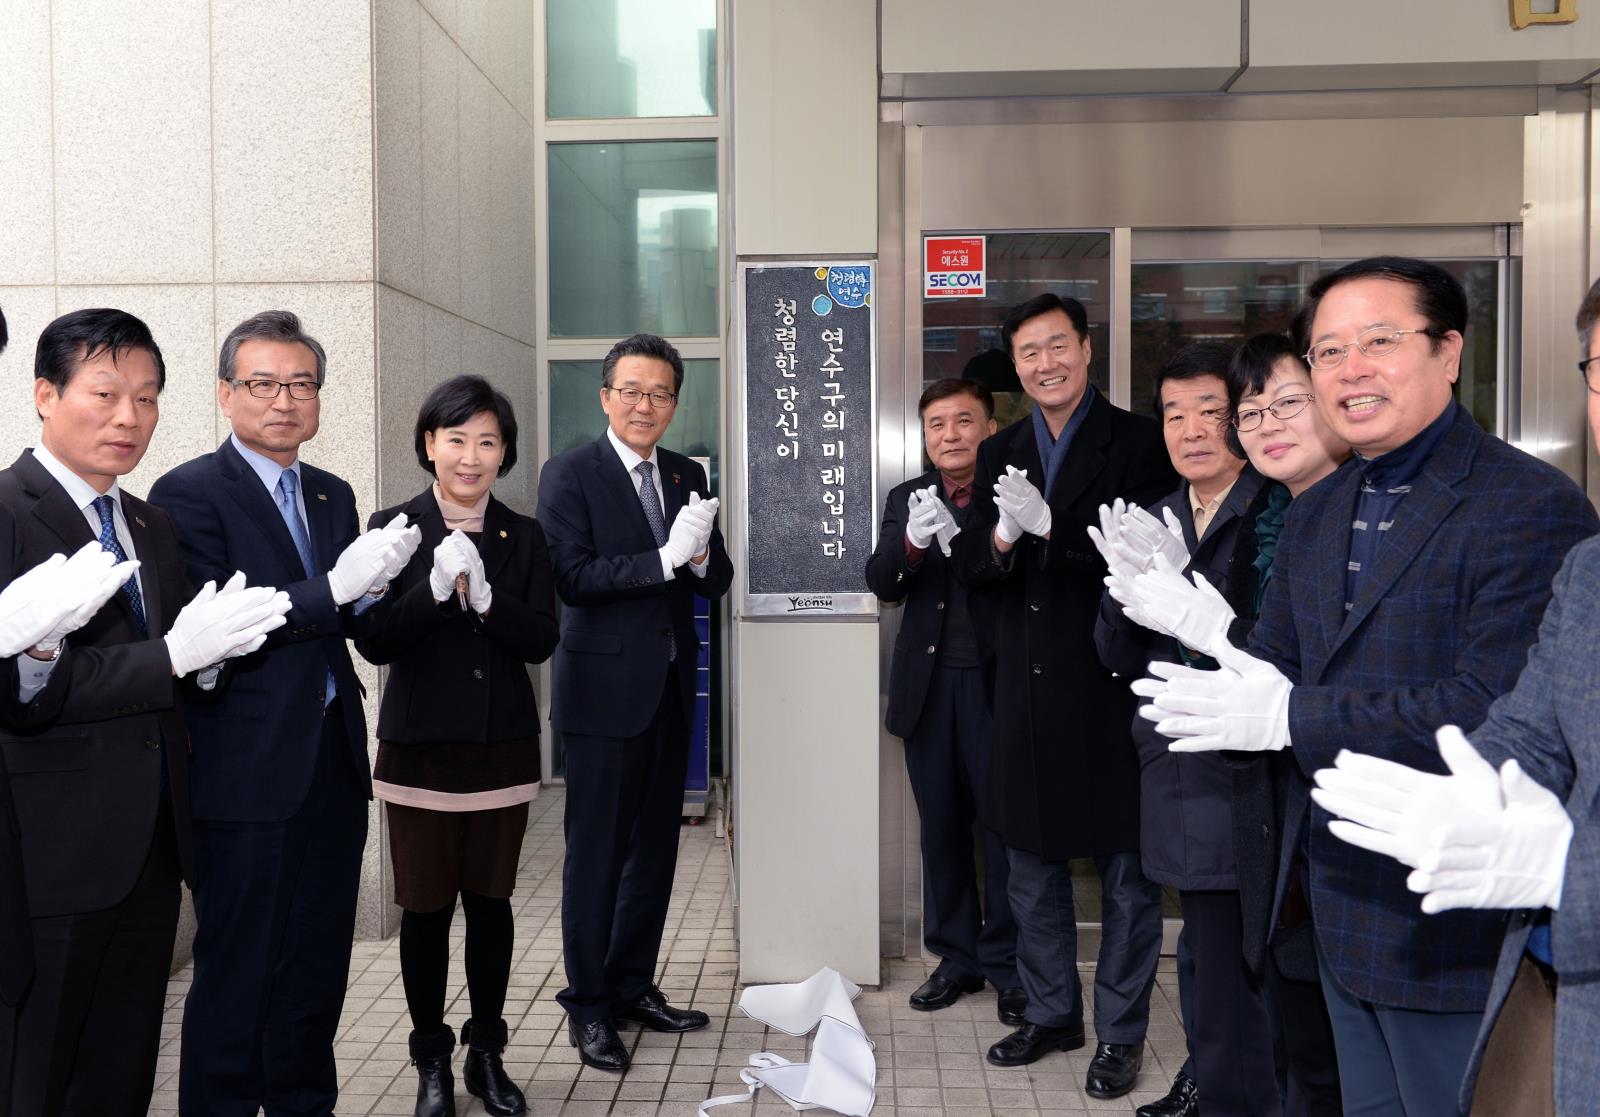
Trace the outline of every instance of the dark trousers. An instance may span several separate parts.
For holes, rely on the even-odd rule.
[[[1094,857],[1102,888],[1102,939],[1096,972],[1093,1018],[1098,1041],[1116,1044],[1142,1044],[1149,1021],[1149,1001],[1159,958],[1162,932],[1159,888],[1143,874],[1138,853],[1119,853]],[[1076,924],[1070,862],[1043,860],[1033,853],[1009,848],[1009,895],[1017,926],[1017,960],[1019,975],[1028,1003],[1025,1018],[1030,1023],[1064,1028],[1083,1024],[1082,991],[1077,969]]]
[[[305,801],[289,820],[272,823],[195,820],[197,936],[194,945],[194,975],[183,1018],[179,1106],[184,1113],[220,1117],[244,1117],[263,1109],[268,1116],[332,1114],[338,1083],[333,1046],[346,989],[362,854],[367,832],[367,802],[353,765],[338,699],[325,713],[317,759]]]
[[[1350,1117],[1457,1117],[1459,1092],[1484,1013],[1480,1012],[1432,1012],[1385,1007],[1361,1000],[1343,988],[1325,963],[1321,963],[1322,984],[1336,1043],[1344,1111]]]
[[[951,979],[983,977],[998,989],[1017,988],[1016,929],[1007,895],[1009,868],[1005,847],[997,833],[980,825],[985,857],[985,886],[980,906],[973,838],[977,794],[987,787],[992,721],[979,668],[935,668],[924,709],[905,745],[906,765],[920,820],[923,867],[923,934],[925,949],[942,959],[938,970]]]
[[[682,708],[677,671],[671,668],[655,715],[643,733],[627,739],[564,733],[566,792],[564,823],[566,846],[563,874],[562,927],[567,986],[556,998],[574,1022],[581,1024],[609,1018],[617,1008],[639,998],[652,985],[674,877],[688,754],[688,725]]]
[[[1263,978],[1268,1006],[1275,1019],[1277,1037],[1287,1066],[1288,1084],[1285,1111],[1288,1117],[1341,1117],[1344,1112],[1340,1088],[1338,1063],[1328,1009],[1320,982],[1299,980],[1285,976],[1270,945],[1265,955]]]
[[[1185,1026],[1193,1049],[1193,1074],[1209,1117],[1278,1117],[1282,1109],[1274,1061],[1272,1031],[1258,979],[1250,973],[1243,956],[1243,931],[1238,891],[1179,891],[1184,924],[1183,935],[1192,959],[1191,1011],[1185,1014]]]
[[[180,876],[170,807],[164,804],[158,815],[145,863],[131,893],[115,906],[96,912],[32,918],[31,923],[36,967],[32,985],[17,1006],[0,1007],[0,1052],[14,1051],[10,1097],[0,1097],[0,1114],[31,1117],[145,1114],[152,1094],[180,896]]]

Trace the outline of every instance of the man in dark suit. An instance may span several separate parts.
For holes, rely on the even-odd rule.
[[[1234,773],[1220,756],[1174,754],[1148,721],[1134,717],[1132,730],[1141,765],[1141,865],[1149,879],[1178,890],[1183,917],[1178,964],[1181,1007],[1190,1054],[1167,1097],[1139,1108],[1136,1117],[1192,1117],[1202,1096],[1208,1110],[1240,1117],[1275,1117],[1281,1111],[1270,1027],[1260,981],[1246,967],[1239,876],[1234,854]],[[1203,627],[1212,635],[1225,634],[1234,616],[1220,594],[1235,587],[1246,574],[1253,590],[1254,527],[1266,482],[1224,438],[1229,403],[1226,375],[1233,353],[1227,344],[1203,341],[1180,349],[1156,372],[1153,401],[1172,463],[1184,481],[1179,490],[1147,510],[1155,532],[1176,521],[1182,535],[1171,539],[1191,556],[1183,575],[1204,578],[1219,591]],[[1101,549],[1113,573],[1094,636],[1103,664],[1125,678],[1139,678],[1155,659],[1211,665],[1200,631],[1186,632],[1184,641],[1151,629],[1136,608],[1125,613],[1123,601],[1141,567],[1123,557],[1114,544]]]
[[[558,593],[564,605],[553,673],[552,724],[564,741],[566,788],[562,923],[567,986],[557,997],[568,1014],[569,1038],[587,1065],[620,1072],[630,1063],[613,1021],[630,1020],[652,1030],[674,1032],[706,1026],[705,1013],[670,1007],[653,981],[675,867],[699,642],[693,622],[692,597],[719,598],[731,585],[733,570],[714,520],[717,504],[697,463],[657,445],[673,417],[685,370],[676,348],[655,335],[637,334],[614,345],[603,363],[600,402],[610,425],[600,439],[550,459],[541,473],[537,516],[549,543]]]
[[[192,602],[171,523],[161,511],[121,490],[117,478],[138,465],[156,425],[165,367],[146,324],[120,310],[75,311],[52,322],[38,340],[33,403],[42,420],[40,444],[0,474],[0,580],[8,580],[62,550],[97,541],[116,558],[121,579],[99,609],[86,608],[8,664],[12,707],[0,744],[15,803],[36,973],[16,1004],[0,1010],[0,1051],[12,1051],[11,1079],[0,1113],[51,1114],[143,1113],[151,1096],[179,902],[179,876],[193,880],[188,811],[188,753],[177,678],[257,646],[287,606],[266,589],[218,594],[213,585]]]
[[[238,568],[254,583],[280,586],[292,602],[287,624],[260,653],[241,660],[221,701],[191,713],[196,864],[195,971],[183,1022],[179,1107],[196,1114],[329,1114],[338,1093],[333,1043],[345,992],[370,788],[362,694],[344,638],[369,631],[384,591],[415,549],[420,533],[394,525],[361,535],[353,491],[347,482],[298,460],[299,447],[317,433],[326,355],[292,313],[269,310],[234,327],[220,348],[218,398],[233,433],[216,451],[179,466],[156,481],[150,496],[177,524],[189,577],[199,580]]]
[[[972,827],[987,787],[992,723],[982,672],[979,635],[970,612],[966,589],[956,578],[944,550],[969,519],[979,443],[995,432],[992,392],[978,381],[947,379],[928,385],[918,403],[925,449],[935,469],[896,487],[889,493],[876,547],[864,570],[868,585],[883,602],[905,601],[893,659],[886,727],[904,740],[907,771],[919,814],[923,872],[923,939],[927,950],[942,960],[924,984],[909,996],[911,1008],[924,1011],[946,1008],[964,993],[978,992],[986,979],[997,989],[999,1020],[1020,1027],[1025,1000],[1015,968],[1016,931],[1007,896],[1008,866],[1003,842],[991,824],[981,823],[986,878],[980,905]]]
[[[1139,1071],[1161,938],[1160,890],[1141,871],[1138,853],[1138,764],[1129,729],[1135,706],[1127,685],[1101,664],[1092,639],[1107,568],[1086,534],[1101,506],[1119,498],[1147,504],[1170,492],[1177,482],[1155,423],[1112,406],[1088,381],[1091,347],[1082,304],[1049,293],[1023,304],[1007,316],[1001,335],[1035,411],[981,444],[970,525],[951,543],[957,576],[973,590],[973,611],[994,621],[991,816],[1009,851],[1011,904],[1017,924],[1017,963],[1027,1002],[1024,1026],[991,1047],[987,1058],[996,1065],[1019,1066],[1085,1043],[1069,858],[1093,857],[1100,873],[1104,914],[1094,1009],[1098,1046],[1085,1083],[1092,1097],[1116,1097],[1131,1091]]]
[[[1296,880],[1309,898],[1347,1112],[1456,1113],[1456,1096],[1482,1017],[1505,920],[1494,913],[1421,914],[1395,861],[1339,841],[1327,829],[1328,815],[1309,801],[1309,776],[1352,742],[1379,756],[1435,773],[1444,768],[1430,734],[1447,721],[1476,729],[1494,698],[1510,689],[1525,661],[1562,555],[1600,526],[1586,496],[1558,470],[1483,433],[1453,397],[1467,321],[1466,295],[1448,272],[1424,261],[1386,257],[1355,261],[1312,285],[1305,332],[1318,408],[1334,434],[1353,445],[1357,456],[1292,503],[1248,654],[1227,649],[1220,672],[1162,668],[1169,681],[1139,684],[1173,749],[1289,749],[1299,771],[1287,804],[1277,889],[1279,910],[1301,848],[1310,872]]]

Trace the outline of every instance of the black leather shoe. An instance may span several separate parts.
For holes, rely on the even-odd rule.
[[[504,1072],[501,1056],[507,1040],[506,1023],[502,1019],[494,1025],[483,1026],[472,1020],[463,1025],[462,1040],[468,1047],[463,1076],[468,1092],[482,1101],[484,1109],[495,1117],[514,1117],[528,1112],[524,1096]]]
[[[1019,1066],[1031,1064],[1050,1052],[1075,1050],[1084,1046],[1085,1036],[1082,1026],[1070,1027],[1052,1027],[1025,1022],[1021,1027],[992,1046],[987,1052],[987,1061],[998,1066]]]
[[[628,1052],[610,1021],[600,1020],[580,1025],[569,1019],[568,1024],[570,1044],[578,1049],[581,1061],[585,1064],[600,1070],[619,1072],[626,1070],[631,1062]]]
[[[453,1076],[451,1070],[451,1059],[456,1044],[455,1033],[446,1026],[441,1032],[423,1034],[413,1031],[409,1038],[410,1053],[419,1077],[414,1117],[455,1117],[456,1113],[453,1091]]]
[[[1194,1080],[1180,1070],[1168,1094],[1160,1100],[1137,1107],[1134,1117],[1198,1117],[1197,1086]]]
[[[1085,1090],[1089,1096],[1104,1099],[1121,1097],[1132,1091],[1142,1066],[1143,1044],[1111,1044],[1102,1042],[1098,1045],[1087,1072]]]
[[[997,1015],[1000,1022],[1015,1027],[1022,1027],[1026,1022],[1024,1016],[1027,1004],[1026,994],[1021,987],[998,989],[997,1006]]]
[[[909,997],[910,1008],[920,1011],[933,1011],[946,1008],[954,1004],[962,994],[980,992],[985,984],[981,977],[951,979],[936,970]]]
[[[614,1019],[634,1022],[651,1031],[673,1033],[689,1031],[705,1027],[710,1023],[706,1013],[696,1010],[676,1009],[669,1005],[658,988],[652,986],[628,1008],[617,1011]]]

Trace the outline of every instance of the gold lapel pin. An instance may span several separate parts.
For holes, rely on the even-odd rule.
[[[326,494],[319,492],[317,495],[318,499],[322,501],[326,501],[327,499]]]
[[[503,539],[508,538],[508,533],[504,530],[499,530],[499,537]]]

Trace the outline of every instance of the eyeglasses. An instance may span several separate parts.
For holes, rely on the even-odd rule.
[[[1312,394],[1283,396],[1269,404],[1265,409],[1253,408],[1237,411],[1231,419],[1232,425],[1241,432],[1247,432],[1260,426],[1267,411],[1277,420],[1286,420],[1302,412],[1315,398]]]
[[[1586,388],[1593,393],[1600,394],[1600,371],[1600,367],[1593,367],[1600,363],[1600,358],[1592,357],[1577,363],[1577,367],[1584,380]]]
[[[1380,358],[1393,352],[1400,344],[1404,336],[1417,333],[1428,334],[1430,329],[1397,329],[1389,327],[1375,327],[1362,332],[1354,342],[1343,345],[1331,343],[1322,343],[1315,345],[1304,354],[1304,358],[1313,369],[1326,370],[1337,367],[1343,363],[1351,346],[1357,347],[1366,357]]]
[[[674,406],[678,399],[677,395],[665,392],[645,392],[634,387],[614,388],[606,388],[620,399],[627,407],[636,407],[642,397],[648,397],[653,408],[662,409]]]
[[[311,381],[284,382],[270,379],[255,379],[251,380],[229,380],[237,387],[243,387],[254,397],[264,399],[274,399],[286,388],[293,400],[305,401],[315,399],[319,394],[321,385]]]

